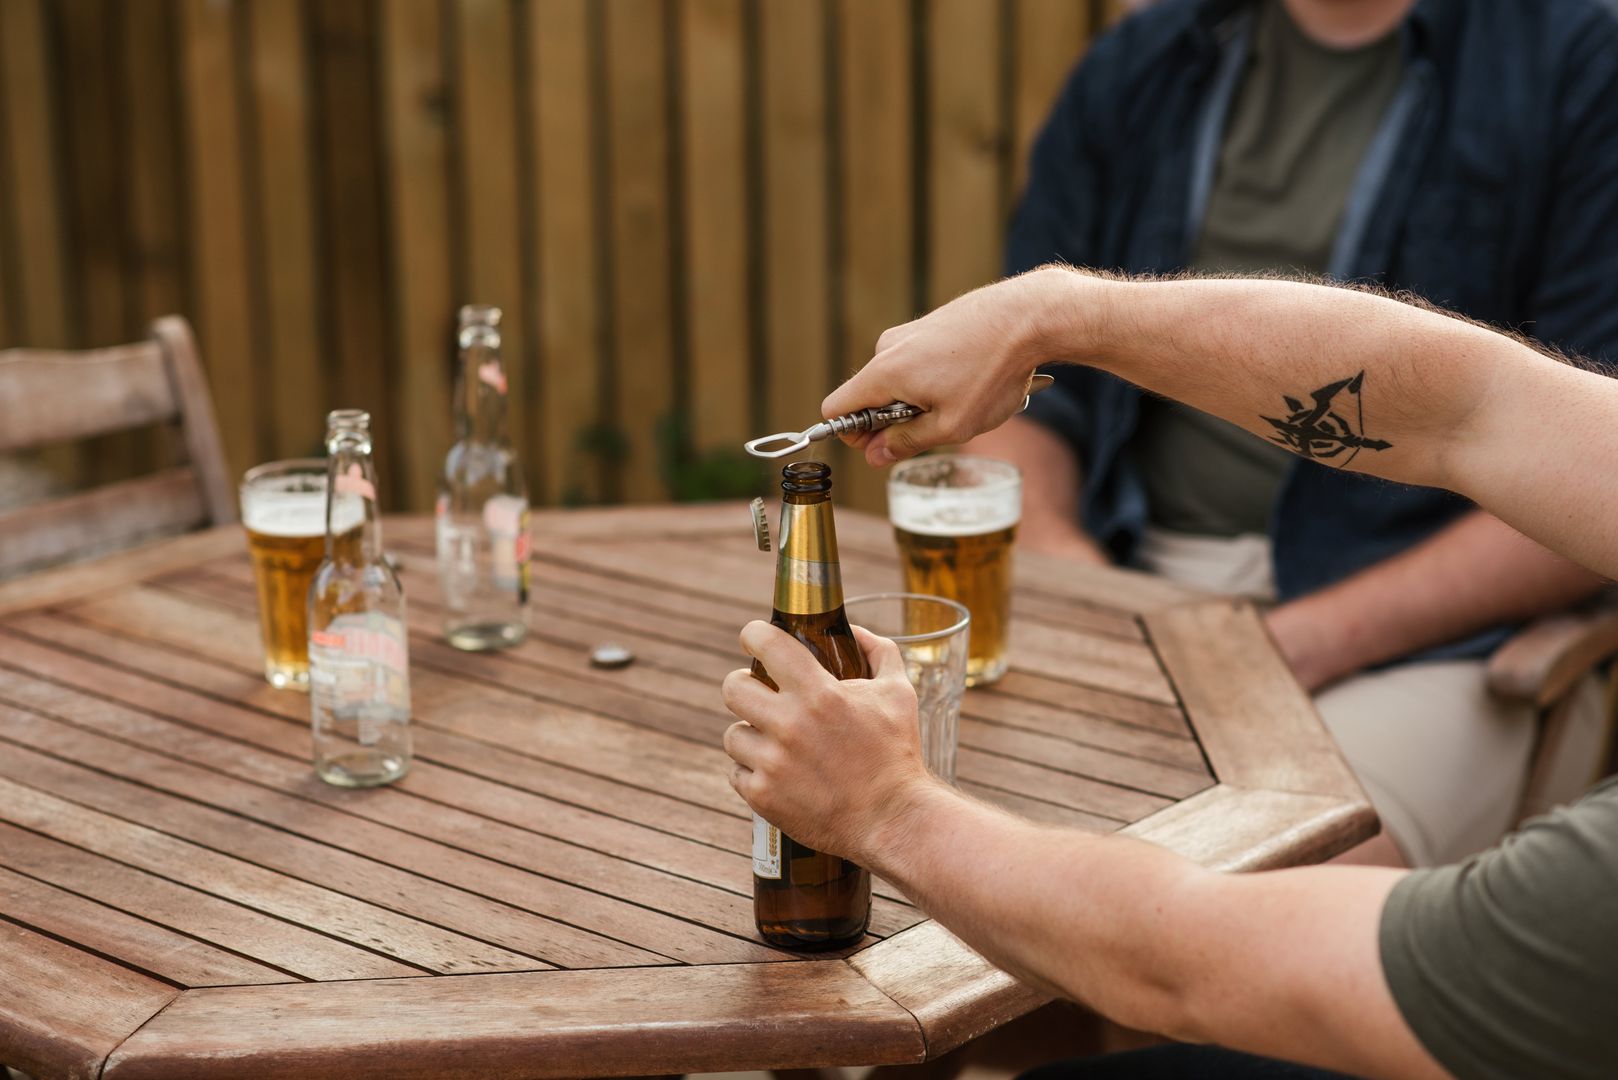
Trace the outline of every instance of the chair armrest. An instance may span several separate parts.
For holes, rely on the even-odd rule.
[[[1487,673],[1489,690],[1499,697],[1531,703],[1538,709],[1548,709],[1570,691],[1581,678],[1618,653],[1618,609],[1609,596],[1597,605],[1538,619],[1509,639],[1489,659]]]

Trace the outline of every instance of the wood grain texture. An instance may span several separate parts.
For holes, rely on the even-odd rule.
[[[716,680],[740,661],[733,635],[767,591],[771,561],[745,544],[740,505],[536,514],[535,617],[531,640],[500,655],[462,655],[443,646],[429,520],[409,517],[386,523],[411,597],[414,768],[399,784],[363,793],[321,784],[308,769],[307,698],[270,689],[262,677],[252,577],[232,527],[0,588],[0,925],[81,945],[133,976],[193,987],[116,1049],[106,1074],[140,1077],[667,1075],[677,1072],[915,1062],[941,1054],[1039,1003],[878,882],[869,938],[847,954],[808,959],[765,946],[753,936],[747,812],[726,781]],[[1253,869],[1327,858],[1375,827],[1366,801],[1320,750],[1321,733],[1251,611],[1221,600],[1190,603],[1124,576],[1019,587],[1034,603],[1011,676],[964,701],[960,756],[963,789],[1046,824],[1143,837],[1222,869]],[[849,587],[890,587],[895,570],[881,520],[850,513]],[[588,648],[612,638],[631,643],[639,660],[618,672],[589,668]],[[1084,683],[1163,678],[1162,701]],[[1214,783],[1201,750],[1244,784]],[[36,1032],[0,1014],[0,1041]]]
[[[692,0],[678,7],[681,130],[683,215],[687,223],[684,276],[689,314],[690,391],[694,405],[691,417],[693,446],[699,452],[717,449],[731,451],[754,434],[752,399],[747,267],[749,193],[746,179],[743,3],[739,0]]]
[[[230,951],[303,980],[337,980],[419,976],[425,973],[393,959],[333,939],[324,935],[84,849],[0,822],[0,835],[5,841],[2,860],[8,868],[82,897],[88,897],[144,921]]]
[[[1198,735],[1215,775],[1222,783],[1240,787],[1333,796],[1349,802],[1365,802],[1363,792],[1304,692],[1275,648],[1260,615],[1249,602],[1223,599],[1182,606],[1146,616],[1145,625]]]
[[[157,541],[80,566],[63,566],[0,583],[0,615],[74,599],[221,554],[246,551],[243,531],[238,526],[222,526],[181,537]]]
[[[1601,606],[1539,618],[1512,636],[1492,654],[1488,662],[1487,677],[1490,692],[1501,697],[1530,703],[1538,709],[1548,709],[1560,701],[1579,681],[1618,653],[1618,603],[1609,596]]]
[[[372,23],[377,5],[367,0],[325,0],[303,6],[311,48],[314,185],[319,206],[320,338],[323,364],[329,374],[330,406],[371,411],[378,472],[386,504],[396,482],[395,463],[411,436],[394,417],[395,395],[390,380],[387,313],[388,257],[385,205],[376,195],[382,190],[384,173],[378,120],[382,115],[378,49]]]
[[[118,1049],[103,1074],[110,1080],[254,1077],[258,1080],[303,1079],[311,1059],[323,1061],[332,1073],[356,1080],[473,1076],[502,1080],[535,1077],[619,1076],[791,1066],[822,1066],[921,1061],[925,1048],[911,1016],[845,964],[834,962],[539,974],[339,985],[202,990],[187,995]],[[243,1031],[244,1018],[274,1015],[278,1022]]]
[[[522,249],[517,239],[520,216],[517,107],[513,5],[504,0],[460,0],[446,8],[453,25],[454,62],[458,83],[453,100],[459,151],[454,161],[461,172],[455,189],[456,281],[461,303],[487,303],[502,308],[501,343],[508,388],[507,428],[513,444],[527,457],[531,382],[526,345],[532,329],[525,324]]]
[[[771,431],[797,429],[816,415],[816,404],[839,382],[842,360],[832,358],[829,175],[831,150],[827,140],[827,37],[824,5],[815,3],[760,4],[763,216],[765,232],[765,339],[768,352],[765,427]]]
[[[929,921],[865,950],[848,960],[850,966],[914,1016],[925,1038],[928,1058],[933,1059],[1045,1003],[1049,998],[996,968],[937,923]]]
[[[188,175],[192,214],[188,229],[193,247],[195,316],[221,425],[231,475],[237,475],[261,459],[255,373],[257,336],[247,272],[249,264],[248,208],[246,204],[232,8],[201,0],[180,0],[181,74],[185,89]]]
[[[0,819],[268,914],[378,952],[425,971],[437,973],[528,970],[540,965],[532,958],[481,943],[413,917],[395,913],[339,891],[336,887],[306,882],[221,853],[156,829],[76,804],[58,796],[6,779],[0,779],[4,805]],[[363,881],[341,886],[366,892]]]
[[[184,532],[209,520],[193,468],[185,467],[106,485],[93,490],[0,513],[0,534],[7,538],[0,556],[0,577],[9,577],[33,569],[81,558],[84,554],[132,544],[154,537]]]
[[[390,4],[381,9],[380,41],[386,130],[385,171],[394,196],[388,207],[395,256],[389,261],[392,331],[397,350],[396,404],[399,419],[412,433],[400,458],[400,487],[410,506],[431,506],[437,490],[445,455],[452,441],[450,400],[453,375],[455,305],[452,227],[450,209],[450,141],[440,8],[430,4]]]
[[[0,867],[0,908],[9,920],[64,941],[69,941],[164,981],[184,986],[251,985],[296,981],[292,975],[122,911],[94,899]]]
[[[928,6],[928,123],[927,200],[928,304],[935,307],[999,277],[1003,225],[999,215],[982,215],[980,208],[998,204],[1006,155],[1000,94],[1001,6],[974,0],[938,0]]]
[[[0,420],[0,451],[37,446],[51,442],[78,440],[107,432],[169,420],[180,411],[161,350],[150,341],[73,353],[19,349],[0,352]]]
[[[912,10],[905,4],[839,0],[836,8],[843,149],[839,193],[842,223],[842,353],[839,379],[855,372],[870,359],[880,333],[917,315],[912,263],[916,238],[911,215],[903,209],[913,205],[915,169],[909,142],[915,91],[911,58]],[[883,507],[883,474],[858,463],[839,470],[840,503],[869,511]]]
[[[1013,0],[1014,41],[1013,85],[1011,107],[1014,152],[1011,191],[1019,197],[1026,183],[1030,150],[1056,101],[1060,88],[1078,60],[1090,36],[1088,5],[1070,0]]]
[[[656,0],[621,0],[605,6],[608,178],[613,356],[616,394],[614,418],[625,442],[622,464],[621,496],[633,502],[665,498],[666,488],[662,475],[665,446],[658,439],[665,425],[676,420],[672,297],[671,198],[667,182],[670,150],[667,117],[665,34],[670,7]]]
[[[604,299],[600,286],[604,253],[598,249],[597,227],[602,219],[603,178],[595,170],[603,145],[599,102],[592,95],[590,0],[535,0],[528,9],[526,46],[531,98],[529,113],[537,176],[537,225],[539,236],[537,298],[529,307],[538,313],[540,404],[537,441],[530,480],[549,503],[590,503],[603,499],[612,464],[591,446],[605,417]]]
[[[254,226],[262,267],[257,284],[260,309],[263,313],[264,357],[271,371],[269,452],[280,458],[307,456],[319,445],[330,400],[320,325],[317,226],[318,207],[310,162],[314,133],[310,89],[311,65],[304,7],[295,3],[253,2],[246,9],[250,50],[248,77],[255,142],[250,154],[257,208]],[[419,5],[381,5],[382,13]]]
[[[149,332],[164,355],[168,377],[179,406],[180,430],[187,458],[195,472],[200,496],[210,524],[223,525],[238,521],[236,489],[220,435],[216,413],[197,350],[196,339],[188,322],[182,316],[166,315],[154,321]]]
[[[95,1080],[108,1053],[179,994],[174,988],[27,929],[0,920],[0,978],[7,990],[0,998],[0,1060],[39,1077],[60,1077],[66,1080]]]
[[[1254,871],[1321,862],[1374,836],[1378,820],[1367,799],[1246,789],[1222,783],[1122,830],[1123,834],[1152,841],[1212,869],[1227,871]]]
[[[10,342],[45,348],[66,348],[70,343],[66,237],[55,115],[59,102],[46,51],[46,0],[17,0],[0,6],[0,80],[8,145],[10,200],[4,220],[14,239],[18,270],[26,265],[28,271],[17,275],[18,310],[12,315]]]

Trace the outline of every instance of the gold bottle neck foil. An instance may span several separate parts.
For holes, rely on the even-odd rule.
[[[783,502],[780,518],[780,536],[775,585],[774,609],[784,614],[819,614],[840,608],[844,600],[832,507],[829,497],[821,496],[813,501],[795,502],[790,498]]]

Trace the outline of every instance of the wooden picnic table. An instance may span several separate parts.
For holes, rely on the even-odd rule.
[[[309,765],[308,698],[264,683],[249,562],[239,527],[219,528],[0,585],[0,1060],[40,1077],[165,1078],[563,1077],[918,1062],[937,1056],[1042,1002],[878,882],[869,937],[843,954],[804,956],[764,946],[753,930],[748,812],[727,784],[718,681],[740,662],[736,629],[768,611],[773,558],[754,549],[743,505],[536,513],[532,638],[511,653],[466,655],[441,642],[430,520],[403,517],[386,525],[409,594],[416,760],[393,788],[345,792],[317,781]],[[1019,554],[1011,671],[995,688],[968,692],[960,727],[959,780],[966,791],[1043,821],[1146,837],[1214,866],[1253,869],[1319,860],[1369,835],[1375,822],[1366,800],[1249,606],[1124,572],[1084,569]],[[896,588],[898,566],[885,522],[844,510],[838,524],[849,594]],[[632,648],[637,662],[612,672],[587,666],[589,648],[609,640]]]

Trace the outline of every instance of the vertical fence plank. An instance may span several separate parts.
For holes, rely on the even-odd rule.
[[[1090,31],[1091,17],[1089,5],[1080,0],[1015,0],[1014,14],[1013,113],[1015,155],[1013,192],[1019,195],[1026,181],[1028,155],[1066,77],[1081,54]]]
[[[114,345],[125,338],[127,331],[124,297],[123,204],[117,184],[123,173],[123,90],[119,80],[120,56],[115,52],[117,10],[105,0],[61,0],[49,8],[56,16],[62,68],[58,75],[62,96],[65,143],[65,191],[70,205],[70,257],[74,262],[77,308],[71,328],[79,345]]]
[[[524,370],[523,280],[519,222],[517,126],[512,14],[508,0],[456,0],[453,6],[456,29],[456,93],[460,185],[459,223],[462,233],[460,278],[465,290],[463,302],[493,303],[503,308],[502,347],[508,374],[508,423],[512,440],[520,453],[526,450],[527,411],[532,407],[529,373]]]
[[[182,204],[180,121],[172,5],[162,0],[145,5],[138,16],[124,18],[122,38],[124,80],[120,91],[127,102],[129,154],[124,193],[127,203],[128,236],[126,245],[129,312],[125,321],[127,334],[137,333],[155,317],[181,312],[185,305],[184,208]]]
[[[844,375],[866,363],[882,330],[912,318],[913,168],[911,147],[913,90],[910,10],[898,0],[840,0],[838,42],[841,88],[843,247],[846,259],[843,276],[844,338]],[[884,475],[856,461],[841,471],[848,502],[863,509],[882,512]]]
[[[692,444],[698,452],[720,449],[734,453],[753,432],[747,269],[748,204],[743,63],[744,34],[742,0],[688,0],[680,8],[681,104],[686,232],[685,296],[689,309],[692,417]]]
[[[386,313],[387,258],[379,147],[374,5],[366,0],[316,0],[307,7],[314,28],[318,174],[324,261],[327,271],[323,300],[321,333],[333,378],[334,405],[371,411],[386,507],[398,506],[400,449],[411,437],[391,411],[388,384]]]
[[[590,49],[587,0],[534,0],[528,21],[528,66],[533,75],[530,115],[535,129],[530,136],[537,149],[537,196],[538,303],[530,306],[539,313],[541,402],[538,476],[551,502],[584,503],[600,501],[605,495],[602,456],[588,451],[602,419],[602,338],[603,299],[598,289],[600,257],[597,247],[598,192],[592,164],[597,142],[592,126],[599,121],[591,106]]]
[[[193,314],[231,472],[238,473],[255,463],[261,449],[258,439],[259,410],[255,390],[249,256],[231,8],[205,0],[182,0],[179,23],[188,148],[187,186],[192,210],[189,226],[193,290]]]
[[[976,0],[934,0],[928,30],[928,221],[928,305],[937,306],[998,276],[1002,228],[1000,196],[1006,134],[1002,129],[999,68],[1001,19],[996,5]]]
[[[763,123],[763,166],[768,368],[767,413],[762,431],[796,429],[815,416],[821,399],[834,387],[842,361],[831,365],[828,169],[825,7],[823,2],[766,3],[761,11]]]
[[[448,181],[450,165],[444,60],[439,12],[435,4],[386,4],[381,11],[380,39],[386,133],[386,170],[390,212],[391,256],[389,263],[394,350],[400,369],[397,388],[397,423],[407,433],[401,455],[403,504],[419,510],[432,505],[443,457],[451,438],[451,366],[454,301],[452,280]]]
[[[615,415],[626,442],[620,492],[632,502],[666,498],[664,447],[660,442],[660,426],[675,422],[670,250],[669,139],[665,85],[665,7],[660,0],[617,0],[605,6],[608,87],[611,226]]]
[[[56,125],[53,120],[59,82],[47,68],[48,50],[43,0],[8,0],[0,5],[0,66],[11,190],[4,225],[13,236],[18,268],[29,268],[16,282],[20,304],[12,324],[13,342],[43,347],[63,347],[69,343],[64,221],[60,199],[62,180],[57,171]]]
[[[323,343],[320,336],[317,288],[321,278],[317,252],[311,156],[312,140],[309,94],[310,73],[302,6],[289,0],[254,0],[250,8],[250,79],[255,141],[250,157],[259,197],[256,227],[263,264],[259,276],[266,360],[272,371],[270,400],[259,405],[272,418],[269,452],[278,457],[303,456],[319,451],[330,397],[322,369]]]
[[[50,67],[51,50],[44,0],[8,0],[0,5],[0,69],[10,197],[4,208],[3,226],[9,233],[16,269],[14,294],[17,298],[7,343],[60,348],[72,344],[73,334],[70,322],[68,236],[61,174],[61,128],[56,121],[61,75]],[[62,486],[77,486],[86,468],[80,445],[50,447],[39,459]]]

